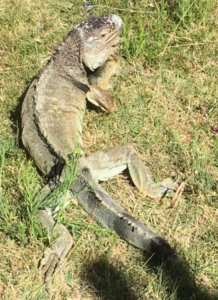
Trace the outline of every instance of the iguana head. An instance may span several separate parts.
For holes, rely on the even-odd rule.
[[[119,16],[115,15],[106,15],[102,16],[92,16],[88,17],[85,21],[78,25],[76,28],[81,30],[82,37],[84,42],[83,63],[92,71],[103,65],[108,59],[112,55],[116,52],[116,50],[122,28],[122,24],[123,24],[122,20]]]

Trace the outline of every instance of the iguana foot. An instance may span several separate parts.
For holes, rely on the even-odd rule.
[[[61,224],[55,228],[55,222],[52,216],[44,209],[39,211],[38,215],[41,222],[49,231],[58,236],[51,246],[45,250],[44,255],[40,263],[39,271],[44,277],[45,287],[48,292],[50,292],[50,282],[51,277],[55,270],[63,261],[73,244],[73,240],[72,237],[65,226]]]
[[[99,87],[91,86],[90,89],[91,90],[87,92],[86,97],[89,101],[90,102],[96,106],[101,108],[104,112],[105,111],[109,113],[112,112],[115,108],[115,102],[111,95]]]
[[[60,235],[55,241],[51,247],[46,249],[44,253],[44,257],[42,259],[40,263],[39,269],[40,273],[45,276],[44,277],[45,287],[48,292],[50,292],[50,282],[51,277],[55,270],[63,261],[73,244],[73,240],[70,234],[66,228],[62,225],[60,225],[52,231],[54,232],[52,233]]]
[[[176,181],[169,179],[167,179],[163,181],[158,183],[154,183],[149,186],[147,190],[143,192],[143,195],[152,198],[161,198],[165,196],[167,196],[172,197],[175,192],[178,186],[178,184]]]

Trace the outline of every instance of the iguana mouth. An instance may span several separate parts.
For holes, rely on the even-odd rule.
[[[107,44],[111,41],[117,37],[117,38],[111,46],[114,47],[118,45],[119,41],[119,35],[121,30],[116,31],[112,36],[111,36],[106,40],[104,44]]]

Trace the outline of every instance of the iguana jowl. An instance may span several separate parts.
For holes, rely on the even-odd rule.
[[[87,99],[110,113],[114,108],[114,101],[105,90],[109,84],[110,77],[116,73],[117,65],[117,47],[122,27],[122,21],[120,17],[115,15],[106,15],[101,17],[90,16],[82,23],[77,26],[69,33],[50,60],[33,81],[25,97],[22,107],[22,142],[34,160],[39,169],[48,177],[61,176],[66,160],[73,152],[76,142],[82,147],[82,123]],[[166,241],[143,224],[128,214],[116,203],[112,199],[98,183],[98,181],[106,180],[127,168],[134,183],[141,192],[152,198],[161,197],[165,194],[171,193],[177,185],[171,181],[159,183],[154,183],[150,177],[147,169],[139,158],[133,147],[129,146],[120,146],[99,151],[87,157],[82,153],[77,169],[79,176],[69,192],[77,195],[78,203],[101,224],[114,231],[122,238],[131,244],[152,254],[156,253],[160,258],[174,257],[174,252]],[[62,225],[56,227],[53,217],[48,214],[46,210],[41,210],[39,216],[43,224],[60,235],[51,248],[47,250],[41,263],[42,270],[45,274],[45,282],[49,279],[59,261],[63,259],[73,244],[72,238],[66,228]]]

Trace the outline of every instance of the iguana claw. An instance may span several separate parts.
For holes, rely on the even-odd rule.
[[[39,271],[44,277],[45,286],[47,291],[50,292],[50,281],[51,277],[55,270],[62,262],[71,248],[73,244],[73,240],[70,234],[66,228],[62,225],[57,226],[59,227],[54,228],[53,233],[56,234],[60,235],[55,241],[51,247],[46,249],[44,253],[44,256],[40,262]]]
[[[51,277],[59,262],[59,258],[57,254],[56,254],[54,250],[47,248],[44,254],[44,256],[42,260],[41,259],[39,270],[42,275],[45,275],[45,280],[44,278],[45,284],[47,284]]]

